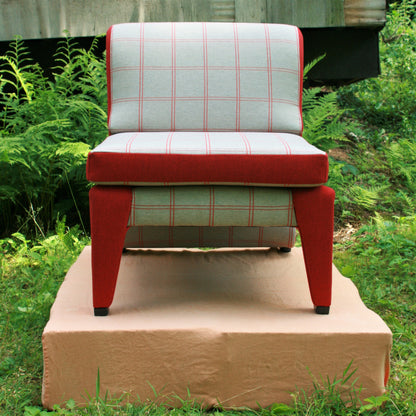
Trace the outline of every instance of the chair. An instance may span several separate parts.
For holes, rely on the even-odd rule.
[[[303,44],[300,29],[287,25],[247,23],[130,23],[111,26],[107,35],[108,121],[110,135],[88,155],[87,179],[95,184],[90,192],[93,296],[94,315],[106,316],[113,299],[123,247],[175,247],[260,246],[277,247],[286,252],[294,245],[296,227],[300,233],[306,270],[312,302],[317,314],[328,314],[331,301],[333,213],[334,191],[323,185],[327,180],[328,162],[326,153],[307,143],[301,136],[303,126],[301,106],[303,69]]]

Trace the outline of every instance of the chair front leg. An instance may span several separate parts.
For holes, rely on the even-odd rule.
[[[315,306],[316,313],[321,314],[328,314],[331,303],[332,279],[332,261],[333,239],[334,209],[334,205],[335,193],[332,189],[325,186],[310,188],[293,188],[292,192],[297,222],[301,238],[305,265],[312,301]]]
[[[125,237],[128,227],[128,221],[131,209],[131,205],[132,195],[131,188],[126,187],[94,186],[89,192],[90,206],[91,232],[91,254],[94,314],[97,316],[106,316],[113,300],[124,242]]]

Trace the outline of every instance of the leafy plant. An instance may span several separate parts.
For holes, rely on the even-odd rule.
[[[42,363],[41,334],[46,323],[53,300],[65,274],[88,241],[76,226],[69,230],[62,219],[57,223],[55,233],[37,241],[28,240],[25,236],[19,233],[0,241],[0,290],[2,307],[0,311],[0,414],[22,414],[25,406],[40,402],[40,387],[42,375]]]
[[[54,80],[47,79],[39,66],[31,61],[28,51],[20,38],[11,43],[9,52],[1,57],[0,80],[0,230],[6,233],[20,230],[42,235],[52,226],[58,216],[67,214],[70,222],[82,222],[88,211],[87,191],[88,187],[85,177],[85,164],[88,151],[106,136],[106,95],[105,62],[93,54],[98,40],[94,41],[89,52],[79,48],[73,40],[68,37],[61,42],[55,57]]]
[[[353,114],[370,124],[396,133],[397,139],[403,135],[408,138],[413,137],[416,132],[416,81],[416,55],[414,49],[416,42],[416,22],[412,18],[416,5],[415,0],[404,0],[402,3],[391,3],[386,27],[381,32],[380,52],[381,64],[381,74],[378,78],[369,79],[342,89],[341,94],[341,102],[351,109]]]
[[[344,111],[337,106],[337,92],[327,92],[323,93],[321,88],[317,87],[315,88],[305,89],[303,93],[303,111],[304,129],[303,136],[308,142],[326,151],[332,148],[340,146],[340,142],[347,140],[345,136],[347,128],[346,124],[342,120],[342,116]]]
[[[414,300],[416,296],[416,268],[414,260],[416,256],[416,216],[404,217],[389,219],[376,215],[369,224],[362,226],[349,241],[340,244],[335,247],[335,263],[343,275],[351,278],[357,286],[363,301],[379,314],[392,329],[394,338],[392,360],[392,373],[389,384],[391,393],[390,400],[388,404],[393,409],[399,401],[402,414],[411,415],[416,411],[416,376],[414,372],[416,365],[416,341],[415,337],[416,325],[415,321],[416,307]]]

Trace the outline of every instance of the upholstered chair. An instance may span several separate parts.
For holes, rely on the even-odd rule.
[[[331,301],[333,212],[334,191],[326,186],[328,171],[328,156],[302,138],[303,41],[299,29],[290,25],[235,23],[131,23],[111,26],[107,34],[108,116],[109,136],[88,155],[87,178],[95,184],[90,192],[92,256],[93,304],[95,315],[107,315],[113,299],[122,252],[124,247],[277,247],[287,253],[294,244],[296,229],[299,230],[312,303],[317,314],[328,314]]]

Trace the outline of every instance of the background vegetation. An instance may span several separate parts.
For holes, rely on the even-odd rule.
[[[335,262],[342,274],[355,282],[365,303],[385,320],[393,332],[392,371],[386,395],[361,402],[356,397],[360,381],[354,379],[354,370],[351,366],[337,379],[318,384],[312,396],[294,391],[292,406],[276,404],[267,409],[242,412],[251,415],[416,415],[416,268],[415,264],[416,252],[416,46],[415,0],[406,0],[391,6],[386,27],[381,33],[380,48],[382,73],[379,77],[334,90],[316,88],[304,91],[305,138],[329,152],[330,158],[330,186],[336,190]],[[90,51],[80,50],[69,37],[60,46],[57,52],[53,79],[48,79],[36,63],[31,62],[29,54],[21,40],[13,42],[7,55],[0,57],[0,239],[0,295],[2,306],[0,313],[0,414],[46,415],[40,407],[42,367],[41,334],[48,318],[49,310],[64,275],[88,240],[88,185],[85,179],[85,160],[88,151],[106,135],[106,106],[105,61],[94,54],[95,43]],[[155,397],[155,401],[120,408],[117,400],[104,400],[92,395],[88,409],[78,409],[73,401],[55,409],[54,414],[116,415],[168,414],[164,399]],[[205,414],[204,408],[186,397],[182,409],[172,410],[172,414]],[[336,388],[340,384],[350,385],[350,399],[340,398]],[[210,412],[216,416],[242,414],[217,408]]]
[[[33,63],[26,48],[20,39],[16,39],[10,46],[8,53],[0,58],[0,234],[4,235],[17,231],[34,236],[43,236],[52,229],[58,217],[66,215],[70,224],[83,223],[88,217],[88,187],[85,177],[85,165],[88,151],[99,143],[106,134],[106,93],[105,60],[94,55],[95,41],[89,51],[78,48],[74,41],[67,37],[60,45],[55,55],[56,64],[53,80],[48,79],[38,64]]]

